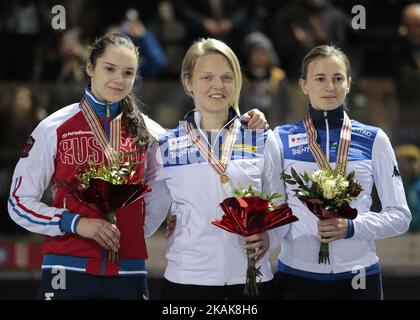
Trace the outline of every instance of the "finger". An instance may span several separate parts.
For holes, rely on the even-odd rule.
[[[328,231],[326,232],[320,232],[320,236],[323,238],[327,238],[327,239],[329,238],[338,236],[341,233],[337,231]]]
[[[255,234],[247,237],[245,237],[246,242],[251,242],[260,241],[261,239],[260,235],[259,234]]]
[[[328,225],[326,226],[318,226],[318,230],[321,232],[326,232],[333,231],[337,229],[337,227],[332,225]]]
[[[114,236],[115,237],[119,240],[121,236],[121,234],[117,226],[113,224],[111,224],[110,227],[110,229]]]
[[[98,243],[104,248],[109,250],[111,249],[107,244],[102,238],[99,234],[98,235],[94,237],[94,240]]]
[[[108,247],[114,251],[118,251],[119,245],[119,240],[114,237],[113,238],[113,233],[107,229],[99,233],[100,238],[105,242]]]
[[[260,120],[258,115],[253,115],[249,120],[247,123],[248,127],[250,127],[255,128],[255,124]]]
[[[251,117],[250,117],[248,113],[244,114],[241,116],[241,121],[247,123]]]

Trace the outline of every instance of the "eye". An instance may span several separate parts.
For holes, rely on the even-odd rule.
[[[338,77],[334,77],[334,81],[337,82],[342,82],[344,79],[344,77],[340,76],[336,76]]]
[[[230,82],[233,81],[233,76],[231,75],[226,75],[222,77],[222,80],[226,82]]]
[[[110,66],[108,66],[104,68],[109,72],[114,72],[115,70],[115,68]]]
[[[130,77],[134,76],[134,72],[132,71],[126,71],[125,74],[125,76]]]
[[[324,77],[318,76],[320,77],[315,77],[315,81],[320,82],[322,82],[326,79]]]
[[[211,78],[211,76],[209,75],[204,75],[199,78],[202,80],[210,80]]]

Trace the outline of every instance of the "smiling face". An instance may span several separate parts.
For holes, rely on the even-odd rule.
[[[305,95],[309,97],[312,107],[318,110],[322,110],[326,111],[333,110],[344,103],[347,94],[351,83],[351,77],[347,77],[348,71],[343,60],[336,56],[333,56],[325,58],[318,58],[309,63],[307,71],[306,78],[299,81],[300,86]]]
[[[101,101],[113,102],[117,102],[125,98],[131,91],[135,80],[137,67],[138,63],[136,53],[128,48],[123,46],[117,46],[110,44],[108,44],[102,56],[97,59],[95,66],[88,62],[86,69],[88,74],[91,78],[91,88],[92,92],[97,99]]]
[[[195,64],[192,74],[186,82],[186,86],[188,91],[193,93],[195,106],[198,111],[203,111],[207,113],[212,113],[227,112],[229,106],[233,104],[235,89],[235,80],[234,73],[227,59],[222,54],[209,54],[198,58]]]

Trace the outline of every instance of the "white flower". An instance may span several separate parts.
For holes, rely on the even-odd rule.
[[[323,192],[323,196],[327,199],[333,199],[337,194],[336,185],[336,181],[332,179],[328,179],[323,182],[321,186]]]

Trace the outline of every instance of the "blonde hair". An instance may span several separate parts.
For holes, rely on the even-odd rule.
[[[239,100],[242,83],[242,77],[240,65],[237,57],[230,47],[223,42],[212,38],[203,39],[203,38],[195,42],[191,46],[188,50],[182,62],[181,81],[186,94],[192,98],[194,96],[187,90],[187,82],[192,80],[191,79],[196,62],[198,58],[211,54],[220,54],[227,59],[234,73],[235,85],[234,101],[232,101],[232,106],[239,116],[240,113],[239,108]]]

